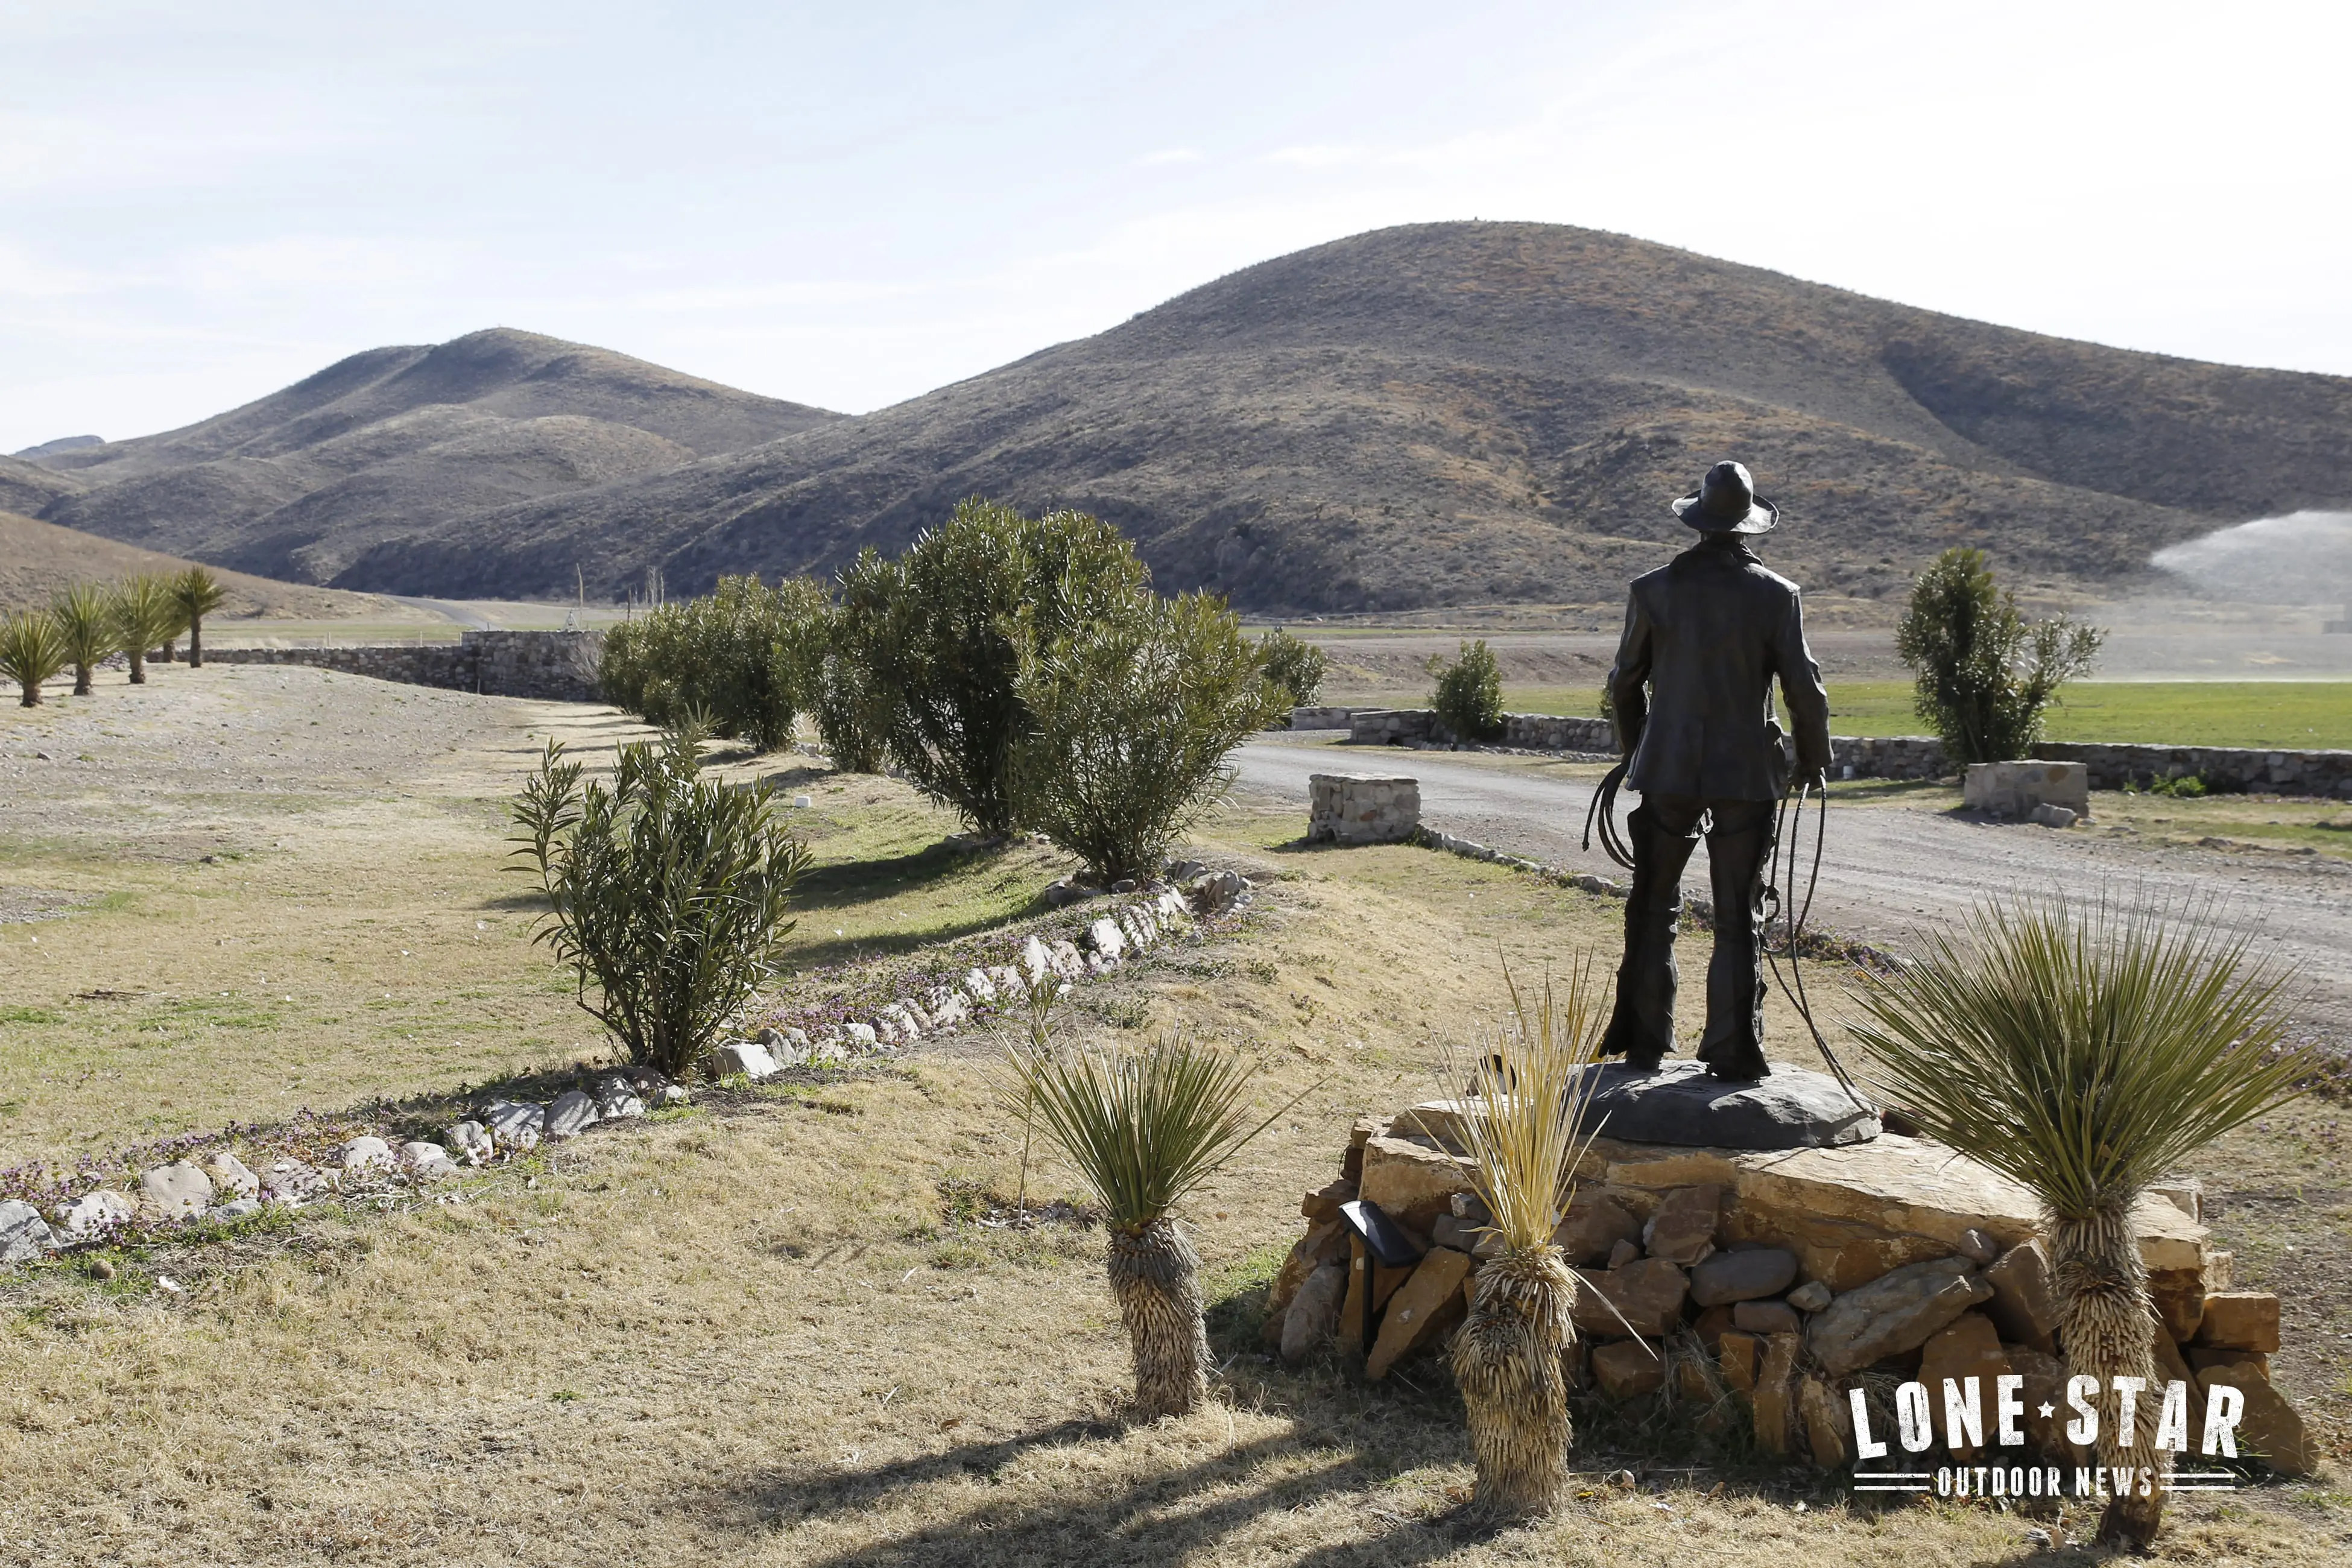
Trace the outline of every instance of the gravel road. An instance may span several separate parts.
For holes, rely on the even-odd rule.
[[[2220,921],[2279,947],[2300,966],[2305,994],[2294,1008],[2298,1022],[2336,1050],[2352,1049],[2352,866],[2321,857],[2154,847],[2086,830],[2057,831],[2030,825],[1995,824],[1915,806],[1832,805],[1813,922],[1820,929],[1896,947],[1918,926],[1958,919],[1981,894],[2012,889],[2146,889],[2159,895],[2218,894]],[[1394,773],[1419,779],[1425,823],[1554,866],[1624,877],[1600,851],[1579,848],[1597,766],[1564,778],[1561,768],[1508,757],[1358,749],[1300,735],[1252,742],[1236,754],[1237,790],[1252,798],[1296,803],[1304,819],[1307,774],[1318,772]],[[1685,889],[1705,889],[1704,848],[1685,878]],[[1628,793],[1620,812],[1639,803]]]

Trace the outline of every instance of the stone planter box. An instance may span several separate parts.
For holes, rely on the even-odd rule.
[[[1318,773],[1309,776],[1310,811],[1307,841],[1354,845],[1399,842],[1411,837],[1419,826],[1420,799],[1417,781],[1409,777]]]

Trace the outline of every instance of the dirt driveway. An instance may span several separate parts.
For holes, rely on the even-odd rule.
[[[1896,947],[1918,926],[1957,921],[1980,896],[2013,889],[2216,896],[2216,919],[2279,949],[2300,967],[2308,995],[2297,1016],[2315,1037],[2340,1052],[2352,1052],[2352,866],[2325,857],[2159,848],[2087,830],[2055,831],[2032,825],[1990,823],[1939,810],[1843,801],[1832,805],[1813,920],[1822,929]],[[1296,802],[1303,823],[1308,773],[1318,772],[1397,773],[1420,780],[1423,820],[1433,826],[1552,865],[1622,878],[1599,849],[1579,847],[1591,792],[1602,767],[1488,754],[1454,754],[1350,747],[1304,737],[1270,737],[1244,747],[1237,757],[1237,788],[1250,797]],[[1685,886],[1703,889],[1705,867],[1696,861]],[[1639,803],[1628,794],[1620,811]]]

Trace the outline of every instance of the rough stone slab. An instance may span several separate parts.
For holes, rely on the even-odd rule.
[[[2047,1354],[2055,1352],[2056,1304],[2050,1287],[2050,1267],[2043,1245],[2036,1238],[2011,1248],[1985,1270],[1985,1278],[1995,1292],[1987,1310],[2005,1341],[2021,1344]]]
[[[106,1189],[97,1189],[75,1201],[63,1214],[60,1227],[70,1241],[94,1240],[135,1217],[135,1205],[124,1194]]]
[[[2196,1342],[2203,1347],[2274,1353],[2280,1349],[2280,1304],[2277,1296],[2267,1292],[2229,1291],[2207,1295]]]
[[[562,1140],[576,1136],[600,1120],[594,1102],[587,1094],[576,1089],[564,1092],[547,1106],[542,1125],[542,1136],[551,1140]]]
[[[2317,1464],[2318,1449],[2309,1437],[2300,1415],[2266,1379],[2253,1375],[2245,1367],[2218,1366],[2200,1374],[2199,1381],[2210,1402],[2216,1387],[2235,1387],[2243,1398],[2243,1412],[2235,1434],[2240,1455],[2255,1454],[2282,1473],[2296,1476],[2310,1475]]]
[[[1969,1445],[1965,1439],[1948,1448],[1955,1461],[1973,1462],[1998,1443],[1997,1379],[2013,1371],[1992,1321],[1981,1312],[1969,1310],[1925,1341],[1918,1377],[1929,1391],[1941,1432],[1943,1379],[1954,1379],[1965,1389],[1968,1377],[1978,1378],[1979,1407],[1984,1420],[1985,1446]]]
[[[1381,1379],[1399,1362],[1436,1342],[1465,1312],[1460,1287],[1472,1270],[1472,1258],[1462,1251],[1433,1247],[1414,1268],[1412,1276],[1389,1302],[1365,1370],[1368,1379]]]
[[[1801,1382],[1798,1404],[1811,1453],[1816,1467],[1825,1469],[1843,1469],[1853,1461],[1854,1452],[1850,1403],[1821,1378],[1806,1377]]]
[[[1678,1327],[1688,1284],[1681,1268],[1664,1259],[1643,1258],[1617,1269],[1570,1271],[1578,1286],[1570,1315],[1578,1331],[1599,1339],[1622,1338],[1631,1334],[1661,1337]]]
[[[1716,1184],[1702,1184],[1669,1192],[1645,1223],[1642,1236],[1643,1247],[1653,1257],[1685,1265],[1696,1264],[1715,1249],[1715,1239],[1725,1188]]]
[[[1474,1173],[1467,1161],[1413,1142],[1391,1137],[1372,1137],[1364,1145],[1359,1194],[1399,1222],[1426,1234],[1439,1214],[1448,1212],[1454,1194],[1475,1192]]]
[[[0,1203],[0,1267],[38,1260],[57,1248],[58,1243],[48,1225],[32,1205],[15,1199]]]
[[[1295,1244],[1269,1289],[1261,1338],[1271,1347],[1277,1347],[1289,1304],[1314,1268],[1344,1256],[1344,1243],[1335,1250],[1328,1245],[1340,1237],[1341,1225],[1335,1219],[1315,1226]]]
[[[177,1162],[144,1172],[141,1179],[141,1204],[163,1219],[200,1216],[210,1205],[215,1194],[211,1181],[200,1168],[187,1162]]]
[[[1691,1270],[1692,1300],[1703,1308],[1779,1296],[1795,1278],[1798,1261],[1794,1254],[1783,1248],[1754,1247],[1717,1253],[1698,1262]]]
[[[1992,1289],[1967,1258],[1956,1257],[1908,1266],[1840,1296],[1811,1321],[1809,1336],[1812,1352],[1832,1378],[1843,1377],[1879,1360],[1916,1349],[1969,1309],[1991,1299]]]
[[[1641,1339],[1624,1339],[1593,1347],[1591,1356],[1591,1375],[1600,1391],[1614,1399],[1629,1399],[1654,1394],[1664,1387],[1665,1373],[1664,1362],[1656,1348]]]
[[[1568,1214],[1555,1230],[1552,1242],[1561,1248],[1564,1262],[1573,1268],[1609,1258],[1617,1244],[1638,1240],[1643,1226],[1623,1205],[1596,1190],[1582,1188],[1572,1194]]]
[[[1599,1075],[1584,1125],[1617,1141],[1745,1150],[1773,1150],[1851,1144],[1876,1137],[1882,1130],[1875,1113],[1858,1106],[1832,1077],[1782,1064],[1774,1067],[1769,1076],[1756,1083],[1729,1082],[1710,1077],[1698,1061],[1668,1061],[1654,1072],[1640,1072],[1614,1061],[1586,1070]]]
[[[213,1185],[215,1195],[231,1199],[258,1196],[260,1184],[257,1177],[232,1153],[220,1150],[205,1161],[203,1168]]]
[[[1284,1362],[1296,1364],[1329,1342],[1339,1330],[1343,1299],[1348,1291],[1349,1269],[1345,1264],[1332,1263],[1318,1266],[1299,1287],[1285,1314],[1280,1341],[1280,1353]]]

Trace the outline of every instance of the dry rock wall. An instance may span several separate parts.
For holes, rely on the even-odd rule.
[[[236,648],[207,651],[207,662],[309,666],[392,681],[494,695],[555,700],[593,701],[599,697],[597,679],[604,634],[598,631],[530,631],[467,630],[457,646],[369,645],[335,647]]]

